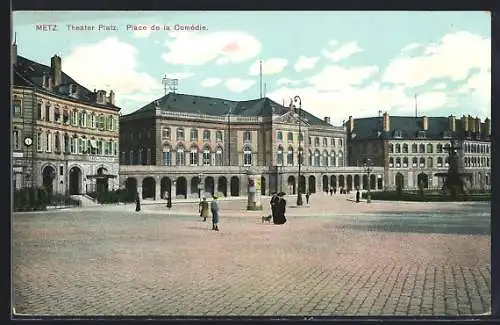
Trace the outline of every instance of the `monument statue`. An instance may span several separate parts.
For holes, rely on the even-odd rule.
[[[459,150],[461,150],[461,147],[457,145],[457,141],[453,139],[450,142],[450,146],[445,149],[448,150],[448,163],[449,165],[447,173],[436,173],[435,176],[442,177],[444,181],[442,189],[444,192],[448,192],[452,198],[456,198],[458,194],[462,195],[466,193],[466,183],[464,179],[466,177],[471,176],[471,173],[464,173],[459,155]]]

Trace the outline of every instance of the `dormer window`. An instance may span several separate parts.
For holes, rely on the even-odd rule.
[[[425,138],[426,136],[426,135],[425,131],[421,130],[422,131],[418,131],[417,134],[417,138]]]
[[[450,131],[444,131],[443,134],[443,138],[445,139],[449,139],[451,138],[451,134]]]
[[[402,131],[400,130],[395,130],[393,134],[393,137],[396,138],[402,138]]]

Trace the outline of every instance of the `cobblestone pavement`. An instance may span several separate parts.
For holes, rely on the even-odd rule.
[[[426,204],[377,202],[356,204],[343,198],[313,195],[310,208],[288,208],[288,223],[282,226],[262,224],[259,217],[267,211],[243,212],[246,201],[222,201],[221,232],[210,231],[210,222],[202,222],[196,214],[196,204],[175,205],[169,212],[161,206],[148,206],[136,214],[131,205],[54,211],[37,213],[13,214],[13,304],[19,314],[56,315],[193,315],[197,316],[236,315],[320,316],[337,315],[467,315],[484,313],[490,310],[491,291],[490,278],[490,205],[482,203],[455,204],[443,203]]]

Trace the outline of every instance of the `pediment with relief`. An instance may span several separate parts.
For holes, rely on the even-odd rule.
[[[289,124],[297,124],[299,123],[299,119],[298,116],[294,116],[294,113],[292,112],[288,112],[276,118],[275,121],[276,123]],[[304,126],[309,126],[309,125],[302,116],[301,120],[301,124]]]

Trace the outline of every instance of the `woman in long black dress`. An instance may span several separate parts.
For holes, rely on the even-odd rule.
[[[277,224],[278,217],[277,217],[278,215],[277,210],[278,212],[278,207],[279,197],[276,195],[278,194],[273,194],[273,195],[270,202],[272,215],[273,223]]]
[[[277,204],[278,208],[277,209],[277,220],[276,224],[282,224],[286,223],[286,219],[285,215],[286,209],[286,201],[283,197],[279,197],[279,200]]]

